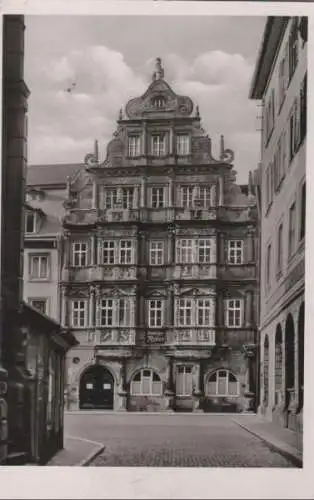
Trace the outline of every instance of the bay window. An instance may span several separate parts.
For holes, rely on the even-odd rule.
[[[186,185],[180,187],[180,203],[183,208],[196,208],[204,209],[208,208],[213,205],[212,192],[213,186],[209,185]]]
[[[131,326],[131,299],[128,297],[122,297],[124,298],[101,299],[100,304],[100,326],[107,327],[127,327]]]
[[[176,242],[176,264],[209,264],[212,259],[212,240],[210,239],[198,238],[200,239],[178,239]]]
[[[243,240],[229,240],[228,243],[228,263],[231,264],[243,264]]]
[[[201,298],[187,297],[189,298],[177,299],[175,305],[176,310],[175,312],[176,322],[176,326],[181,327],[214,327],[215,317],[214,302],[212,298],[204,299],[206,298]]]
[[[133,136],[129,136],[128,139],[128,156],[131,157],[136,157],[140,156],[140,137],[139,135],[135,135]]]

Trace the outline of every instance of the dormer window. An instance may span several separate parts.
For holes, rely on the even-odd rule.
[[[151,147],[152,155],[155,156],[164,156],[165,154],[165,136],[163,135],[153,135],[151,138]]]
[[[36,213],[34,212],[27,212],[25,215],[25,233],[35,233],[36,231]]]
[[[152,99],[152,103],[155,108],[160,109],[165,107],[166,100],[165,99],[163,96],[157,96]]]

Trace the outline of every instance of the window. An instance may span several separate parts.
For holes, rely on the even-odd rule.
[[[117,203],[117,190],[116,188],[112,188],[110,189],[106,189],[104,192],[104,205],[105,209],[111,209],[115,207]]]
[[[284,56],[280,63],[279,67],[278,82],[278,99],[279,113],[280,111],[282,106],[285,98],[287,86],[287,78],[288,64],[287,53],[288,45],[287,45]]]
[[[87,326],[87,321],[88,301],[86,300],[74,300],[72,301],[72,305],[71,326],[74,328],[82,328]]]
[[[133,208],[134,192],[134,188],[132,187],[123,187],[122,190],[122,208],[125,209],[129,209]]]
[[[101,244],[102,255],[100,258],[102,264],[108,265],[129,264],[133,264],[134,258],[134,248],[132,240],[103,240]]]
[[[180,396],[191,396],[193,391],[193,387],[192,368],[191,366],[187,366],[179,365],[176,370],[176,394]]]
[[[273,88],[272,90],[264,110],[265,114],[265,118],[264,122],[265,128],[265,144],[267,144],[274,128],[275,114],[275,91]]]
[[[178,134],[177,137],[177,155],[181,156],[188,155],[190,152],[190,139],[188,134]]]
[[[159,109],[164,107],[165,105],[166,100],[165,99],[163,96],[159,96],[152,99],[152,103],[154,107]]]
[[[31,212],[26,212],[25,217],[25,233],[35,233],[36,231],[36,214]]]
[[[30,278],[36,280],[47,280],[49,276],[49,256],[47,255],[30,255]]]
[[[211,190],[210,186],[199,186],[198,191],[197,205],[201,208],[208,208],[211,204]]]
[[[151,147],[152,155],[155,156],[164,156],[165,154],[165,136],[157,135],[153,135],[151,138]]]
[[[228,263],[231,264],[243,264],[243,241],[241,240],[229,240],[228,243]]]
[[[113,299],[105,299],[101,300],[101,316],[100,323],[101,321],[101,326],[113,326]]]
[[[149,309],[148,308],[149,316],[149,327],[151,328],[162,327],[163,325],[163,301],[161,300],[157,300],[153,299],[148,301]]]
[[[305,237],[306,217],[306,184],[305,182],[302,186],[301,193],[301,203],[300,230],[300,240],[301,240]]]
[[[271,254],[272,248],[270,243],[267,248],[266,261],[266,286],[268,287],[270,286],[271,272]]]
[[[105,264],[114,264],[115,260],[115,242],[113,241],[106,241],[106,240],[102,242],[102,256],[103,254],[102,263]]]
[[[192,324],[192,299],[179,299],[178,304],[178,326],[191,326]]]
[[[211,262],[212,254],[212,241],[209,239],[200,239],[196,240],[188,239],[179,239],[176,243],[176,262],[179,264],[190,264],[194,263],[203,264],[207,264]]]
[[[30,305],[41,313],[43,314],[47,314],[47,299],[41,299],[37,298],[39,299],[30,299],[29,301]]]
[[[291,80],[293,76],[297,66],[298,62],[298,21],[297,17],[294,17],[292,25],[289,40],[289,80]]]
[[[307,128],[307,74],[306,74],[303,80],[300,92],[300,142],[301,144],[306,136]]]
[[[208,380],[208,395],[223,396],[234,396],[238,395],[239,391],[239,385],[236,376],[228,370],[218,370],[211,374]]]
[[[121,264],[131,264],[132,262],[132,241],[128,240],[123,240],[118,243],[120,243],[119,262]]]
[[[202,264],[209,263],[210,263],[211,259],[211,241],[209,240],[203,240],[201,239],[196,242],[198,249],[198,263]]]
[[[87,265],[87,252],[88,248],[87,246],[87,242],[78,241],[72,243],[72,265],[75,267],[83,267]]]
[[[283,224],[280,224],[279,229],[278,227],[277,244],[277,272],[278,274],[282,272],[282,262],[283,242]]]
[[[242,326],[242,317],[243,301],[240,299],[228,299],[226,302],[227,315],[226,316],[226,326],[234,328],[237,328]]]
[[[140,136],[135,136],[137,135],[133,136],[129,136],[128,139],[128,155],[131,157],[136,157],[140,156]]]
[[[201,208],[206,209],[212,205],[212,201],[211,192],[212,187],[208,185],[201,185],[197,186],[181,186],[180,191],[180,199],[181,203],[180,203],[183,208]]]
[[[162,187],[152,187],[151,190],[151,204],[152,208],[160,208],[164,207],[164,188]]]
[[[181,189],[181,206],[185,208],[189,208],[193,206],[193,190],[194,190],[193,186],[182,186]]]
[[[289,224],[288,245],[288,254],[290,258],[293,254],[295,249],[295,244],[296,214],[296,205],[297,204],[293,203],[289,210]]]
[[[116,326],[114,327],[121,326],[125,327],[130,326],[130,299],[127,297],[123,298],[107,299],[102,299],[100,303],[100,325],[105,327]]]
[[[210,326],[211,314],[211,300],[207,299],[199,299],[196,301],[197,313],[197,326]]]
[[[294,102],[294,104],[291,111],[289,122],[290,130],[290,161],[293,159],[299,147],[300,143],[300,133],[299,110],[299,102],[297,98],[296,98]]]
[[[164,264],[164,242],[162,241],[151,241],[150,244],[150,265],[155,266],[155,265],[159,265],[160,266]]]
[[[150,369],[141,369],[133,378],[131,382],[131,394],[134,395],[156,395],[154,396],[162,395],[162,383],[160,378],[157,373]]]

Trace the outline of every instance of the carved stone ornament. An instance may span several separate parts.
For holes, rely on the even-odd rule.
[[[108,341],[112,340],[112,332],[109,330],[101,330],[100,333],[100,341],[101,343],[110,342]]]

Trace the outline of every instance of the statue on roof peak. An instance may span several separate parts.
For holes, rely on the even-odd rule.
[[[164,77],[164,70],[162,66],[162,62],[160,57],[156,58],[155,69],[154,73],[153,74],[153,81],[157,80],[165,78]]]

